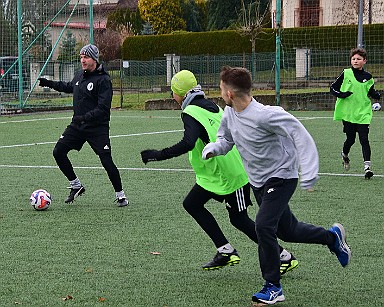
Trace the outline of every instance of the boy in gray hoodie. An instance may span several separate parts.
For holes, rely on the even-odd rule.
[[[291,211],[288,203],[296,188],[299,175],[299,166],[301,170],[301,187],[308,190],[312,190],[318,178],[319,159],[315,143],[311,136],[302,124],[293,116],[280,107],[274,106],[265,106],[257,101],[251,96],[252,82],[249,71],[243,68],[224,67],[221,72],[220,79],[221,95],[226,105],[215,143],[206,144],[202,154],[203,159],[208,159],[215,156],[225,155],[235,144],[240,154],[259,208],[256,218],[256,231],[259,242],[258,250],[260,267],[265,283],[261,291],[254,294],[252,300],[259,303],[270,304],[285,300],[280,281],[278,238],[286,242],[321,244],[328,246],[331,252],[335,254],[343,267],[349,263],[351,256],[351,251],[345,240],[345,230],[341,224],[335,223],[329,230],[316,226],[298,221]]]

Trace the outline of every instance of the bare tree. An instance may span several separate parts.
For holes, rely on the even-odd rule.
[[[268,2],[263,9],[262,0],[258,0],[252,1],[246,5],[243,0],[242,1],[242,6],[238,22],[236,26],[237,32],[244,36],[248,36],[251,43],[252,49],[252,74],[254,78],[255,64],[254,59],[256,51],[256,41],[259,35],[264,32],[264,28],[266,28],[269,22],[268,16],[269,12],[270,3]]]
[[[109,29],[105,31],[100,33],[95,33],[95,45],[99,46],[100,52],[100,56],[103,62],[107,62],[112,60],[119,59],[121,55],[122,33]]]

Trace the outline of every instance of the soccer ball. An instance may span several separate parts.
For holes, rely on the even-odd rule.
[[[372,110],[375,111],[380,111],[381,110],[381,106],[380,103],[376,102],[377,103],[372,104]]]
[[[40,189],[38,190],[36,190],[31,194],[30,199],[30,203],[32,207],[36,210],[40,211],[48,209],[51,204],[52,200],[51,196],[46,190]]]

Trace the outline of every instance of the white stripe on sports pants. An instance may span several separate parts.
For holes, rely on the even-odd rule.
[[[246,205],[244,197],[244,192],[243,187],[242,187],[237,190],[236,191],[236,196],[238,208],[239,212],[246,210]]]

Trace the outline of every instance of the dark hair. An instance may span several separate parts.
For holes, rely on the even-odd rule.
[[[245,68],[237,67],[224,66],[221,71],[220,76],[221,81],[230,86],[236,91],[245,94],[249,94],[252,88],[252,80],[250,72],[246,69]]]
[[[362,59],[366,59],[367,55],[367,53],[365,49],[361,48],[355,48],[350,51],[350,59],[355,55],[357,54],[362,57],[364,58]]]

